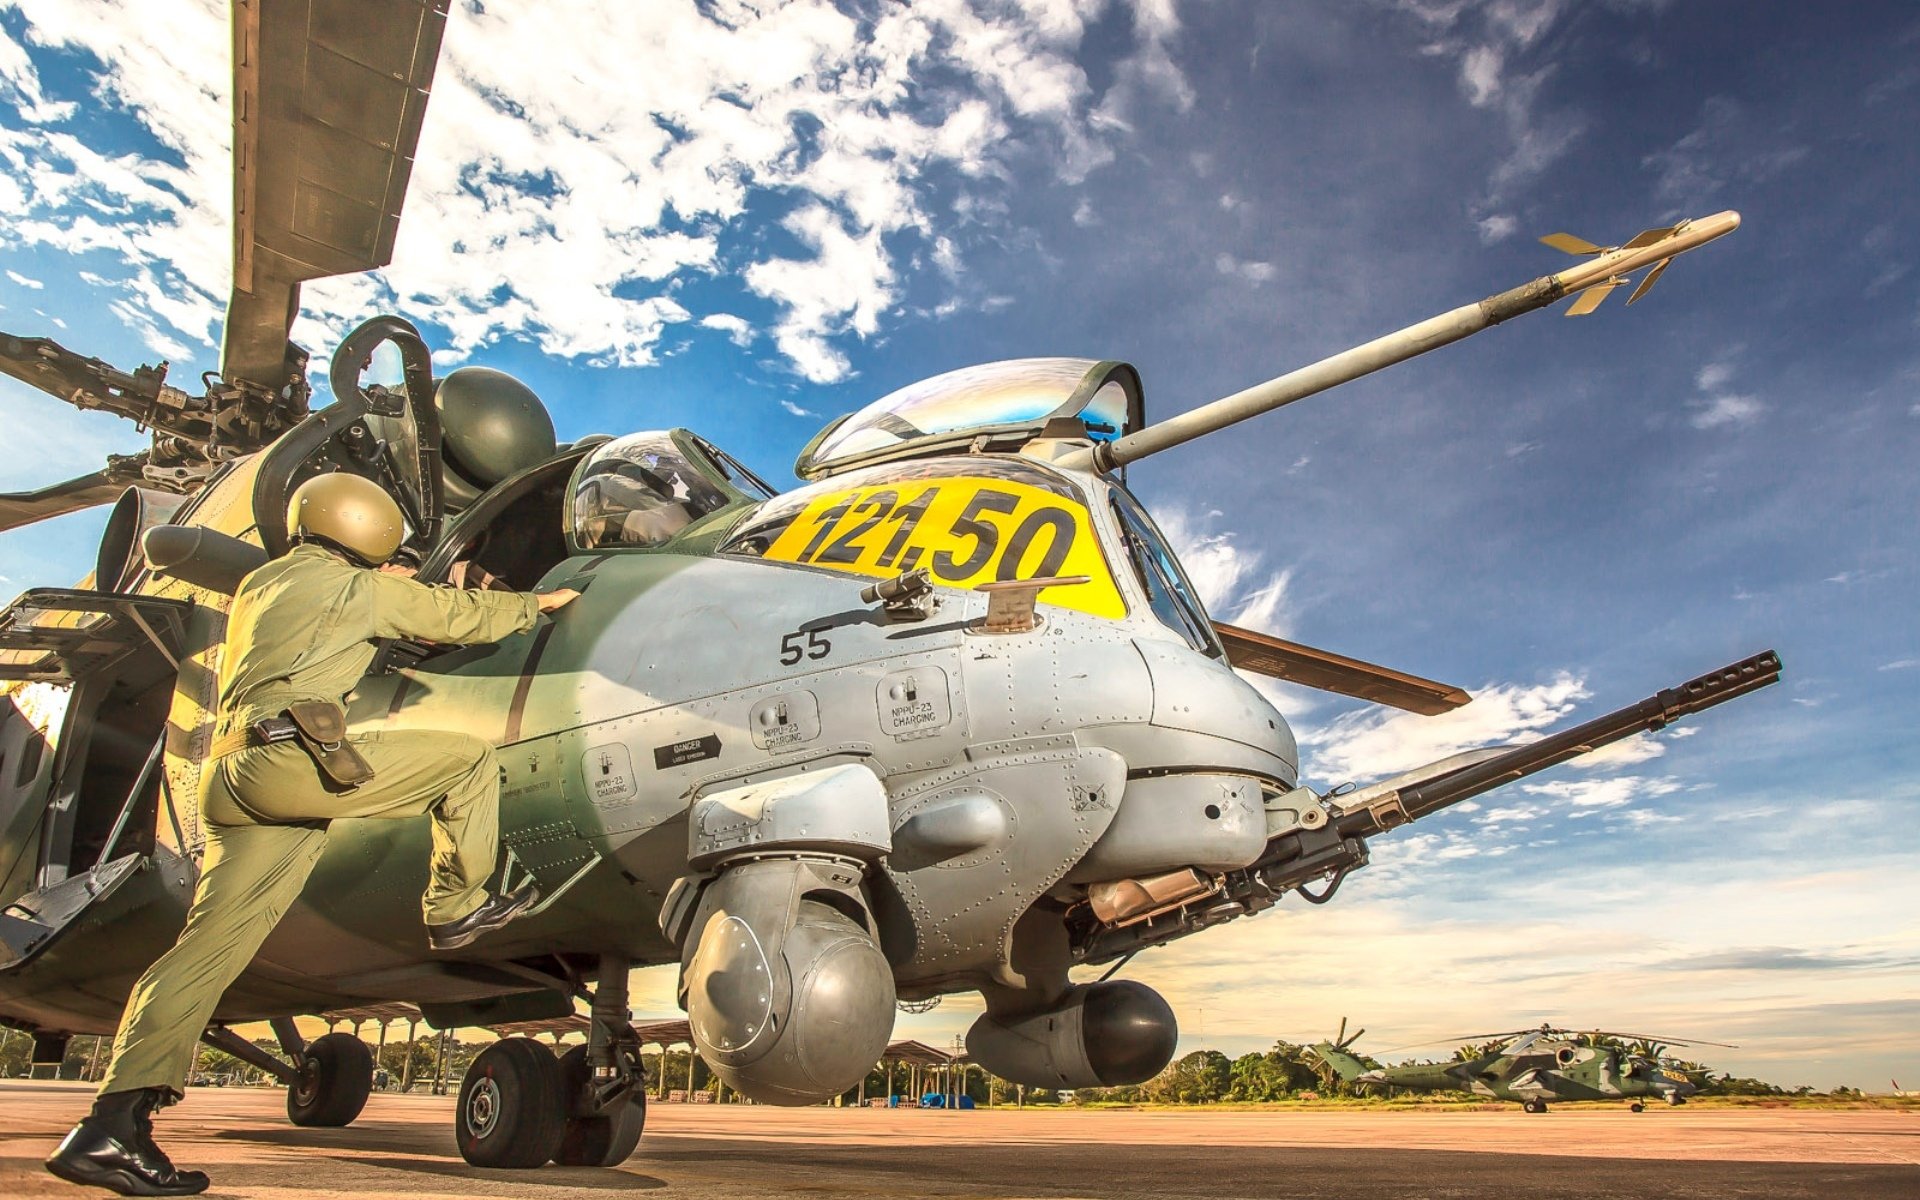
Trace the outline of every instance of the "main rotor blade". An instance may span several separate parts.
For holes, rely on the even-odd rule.
[[[373,269],[389,263],[450,0],[234,0],[235,261],[233,294],[226,327],[221,371],[229,383],[246,382],[277,392],[289,377],[287,334],[297,310],[301,281]]]
[[[1674,1038],[1598,1030],[1579,1031],[1585,1036],[1602,1036],[1614,1038],[1624,1041],[1632,1041],[1669,1046],[1709,1046],[1721,1048],[1738,1048],[1737,1045],[1693,1039]]]
[[[1229,662],[1233,667],[1322,690],[1326,690],[1426,715],[1435,715],[1464,705],[1472,699],[1463,689],[1338,654],[1215,621],[1214,626],[1226,647]]]
[[[1489,1033],[1434,1039],[1424,1043],[1411,1044],[1377,1052],[1377,1056],[1381,1056],[1436,1046],[1457,1046],[1469,1044],[1478,1044],[1499,1039],[1509,1039],[1531,1033],[1560,1032],[1556,1030],[1544,1031],[1538,1026],[1531,1028],[1501,1033]]]
[[[130,456],[115,456],[104,469],[40,489],[22,492],[0,493],[0,532],[116,500],[140,474],[140,466],[147,456],[143,453]]]

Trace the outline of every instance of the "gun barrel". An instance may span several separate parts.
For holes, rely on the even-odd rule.
[[[1473,335],[1510,318],[1551,305],[1572,293],[1603,285],[1641,267],[1662,262],[1735,230],[1741,219],[1731,210],[1676,225],[1666,236],[1643,246],[1626,246],[1598,253],[1592,260],[1420,322],[1127,435],[1062,457],[1059,464],[1076,469],[1111,470]]]
[[[1398,826],[1642,731],[1657,730],[1679,718],[1699,712],[1778,681],[1783,666],[1775,652],[1768,650],[1567,730],[1515,748],[1486,761],[1381,796],[1366,805],[1338,815],[1332,824],[1343,837],[1363,837]]]

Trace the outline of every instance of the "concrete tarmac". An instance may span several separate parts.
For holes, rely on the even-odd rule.
[[[1289,1111],[853,1110],[654,1104],[639,1151],[619,1169],[480,1170],[463,1163],[452,1140],[450,1097],[376,1094],[353,1127],[328,1130],[295,1128],[285,1120],[283,1091],[198,1088],[157,1120],[157,1136],[176,1162],[210,1172],[214,1197],[355,1198],[390,1195],[578,1200],[631,1189],[665,1200],[776,1197],[1106,1198],[1111,1197],[1586,1197],[1677,1200],[1698,1197],[1859,1198],[1920,1196],[1920,1112],[1857,1111],[1568,1108],[1544,1114],[1450,1109]],[[0,1082],[0,1196],[23,1199],[88,1195],[45,1174],[39,1162],[87,1107],[91,1091],[77,1084]]]

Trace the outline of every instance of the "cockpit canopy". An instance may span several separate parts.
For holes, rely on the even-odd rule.
[[[608,441],[591,451],[573,474],[571,520],[574,543],[580,551],[661,546],[695,522],[741,499],[766,499],[773,494],[767,486],[725,454],[687,433],[643,432]]]
[[[862,465],[955,450],[981,435],[991,435],[997,448],[1008,449],[1042,434],[1051,421],[1076,422],[1073,435],[1107,442],[1144,424],[1141,384],[1137,372],[1127,363],[1073,358],[1031,358],[988,363],[948,372],[899,389],[831,426],[802,452],[794,470],[803,479],[816,479]]]

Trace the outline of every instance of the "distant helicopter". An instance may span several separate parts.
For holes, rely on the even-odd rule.
[[[198,397],[167,385],[164,365],[125,373],[44,339],[0,335],[0,369],[73,405],[122,413],[154,431],[153,448],[68,484],[0,498],[0,528],[115,499],[90,582],[28,591],[0,616],[0,834],[0,1020],[36,1034],[36,1061],[57,1060],[69,1034],[110,1032],[132,981],[178,931],[198,869],[197,783],[208,754],[214,671],[233,589],[249,569],[287,550],[286,497],[317,472],[354,471],[387,486],[406,512],[422,580],[585,593],[550,625],[492,648],[393,644],[350,702],[356,731],[421,727],[469,731],[501,746],[506,872],[541,882],[535,913],[466,952],[431,954],[416,912],[428,851],[425,823],[339,821],[307,891],[226,997],[205,1039],[285,1081],[295,1123],[344,1126],[361,1112],[372,1078],[367,1048],[345,1033],[303,1042],[293,1017],[382,1001],[411,1001],[439,1028],[552,1018],[591,1005],[589,1042],[561,1059],[525,1037],[489,1046],[464,1079],[454,1117],[460,1153],[481,1166],[620,1163],[642,1136],[645,1088],[627,1001],[630,968],[674,963],[698,1051],[729,1086],[765,1103],[812,1104],[852,1088],[885,1048],[897,1004],[978,990],[987,1006],[967,1038],[973,1060],[1013,1082],[1061,1088],[1141,1082],[1169,1062],[1178,1036],[1171,1008],[1144,984],[1108,977],[1136,952],[1270,907],[1291,891],[1319,904],[1368,859],[1366,839],[1515,779],[1774,682],[1781,663],[1768,651],[1539,741],[1463,754],[1334,799],[1301,785],[1292,730],[1236,668],[1433,714],[1469,701],[1459,688],[1211,621],[1121,469],[1138,459],[1669,259],[1736,227],[1731,212],[1650,232],[1569,270],[1474,303],[1160,424],[1147,424],[1139,374],[1119,361],[1038,358],[966,368],[906,388],[826,427],[799,453],[800,489],[779,495],[731,456],[685,429],[558,443],[546,408],[517,380],[477,367],[434,379],[427,345],[404,319],[381,316],[350,333],[331,358],[332,405],[310,413],[305,352],[285,340],[301,281],[387,262],[445,19],[445,1],[339,0],[317,21],[291,1],[235,6],[236,273],[221,365]],[[285,1057],[261,1052],[228,1025],[270,1019]],[[1102,964],[1108,976],[1076,983],[1069,969]]]
[[[1625,1099],[1633,1112],[1643,1111],[1646,1100],[1656,1098],[1677,1107],[1701,1088],[1697,1077],[1666,1061],[1659,1047],[1696,1045],[1735,1048],[1727,1044],[1595,1031],[1571,1031],[1546,1024],[1534,1029],[1461,1037],[1444,1041],[1500,1043],[1451,1063],[1418,1063],[1389,1067],[1349,1049],[1365,1030],[1345,1036],[1345,1021],[1335,1039],[1314,1044],[1309,1052],[1335,1076],[1350,1083],[1422,1091],[1458,1091],[1518,1102],[1527,1113],[1547,1112],[1548,1100],[1581,1101]],[[1638,1043],[1624,1047],[1607,1043],[1616,1041]]]

